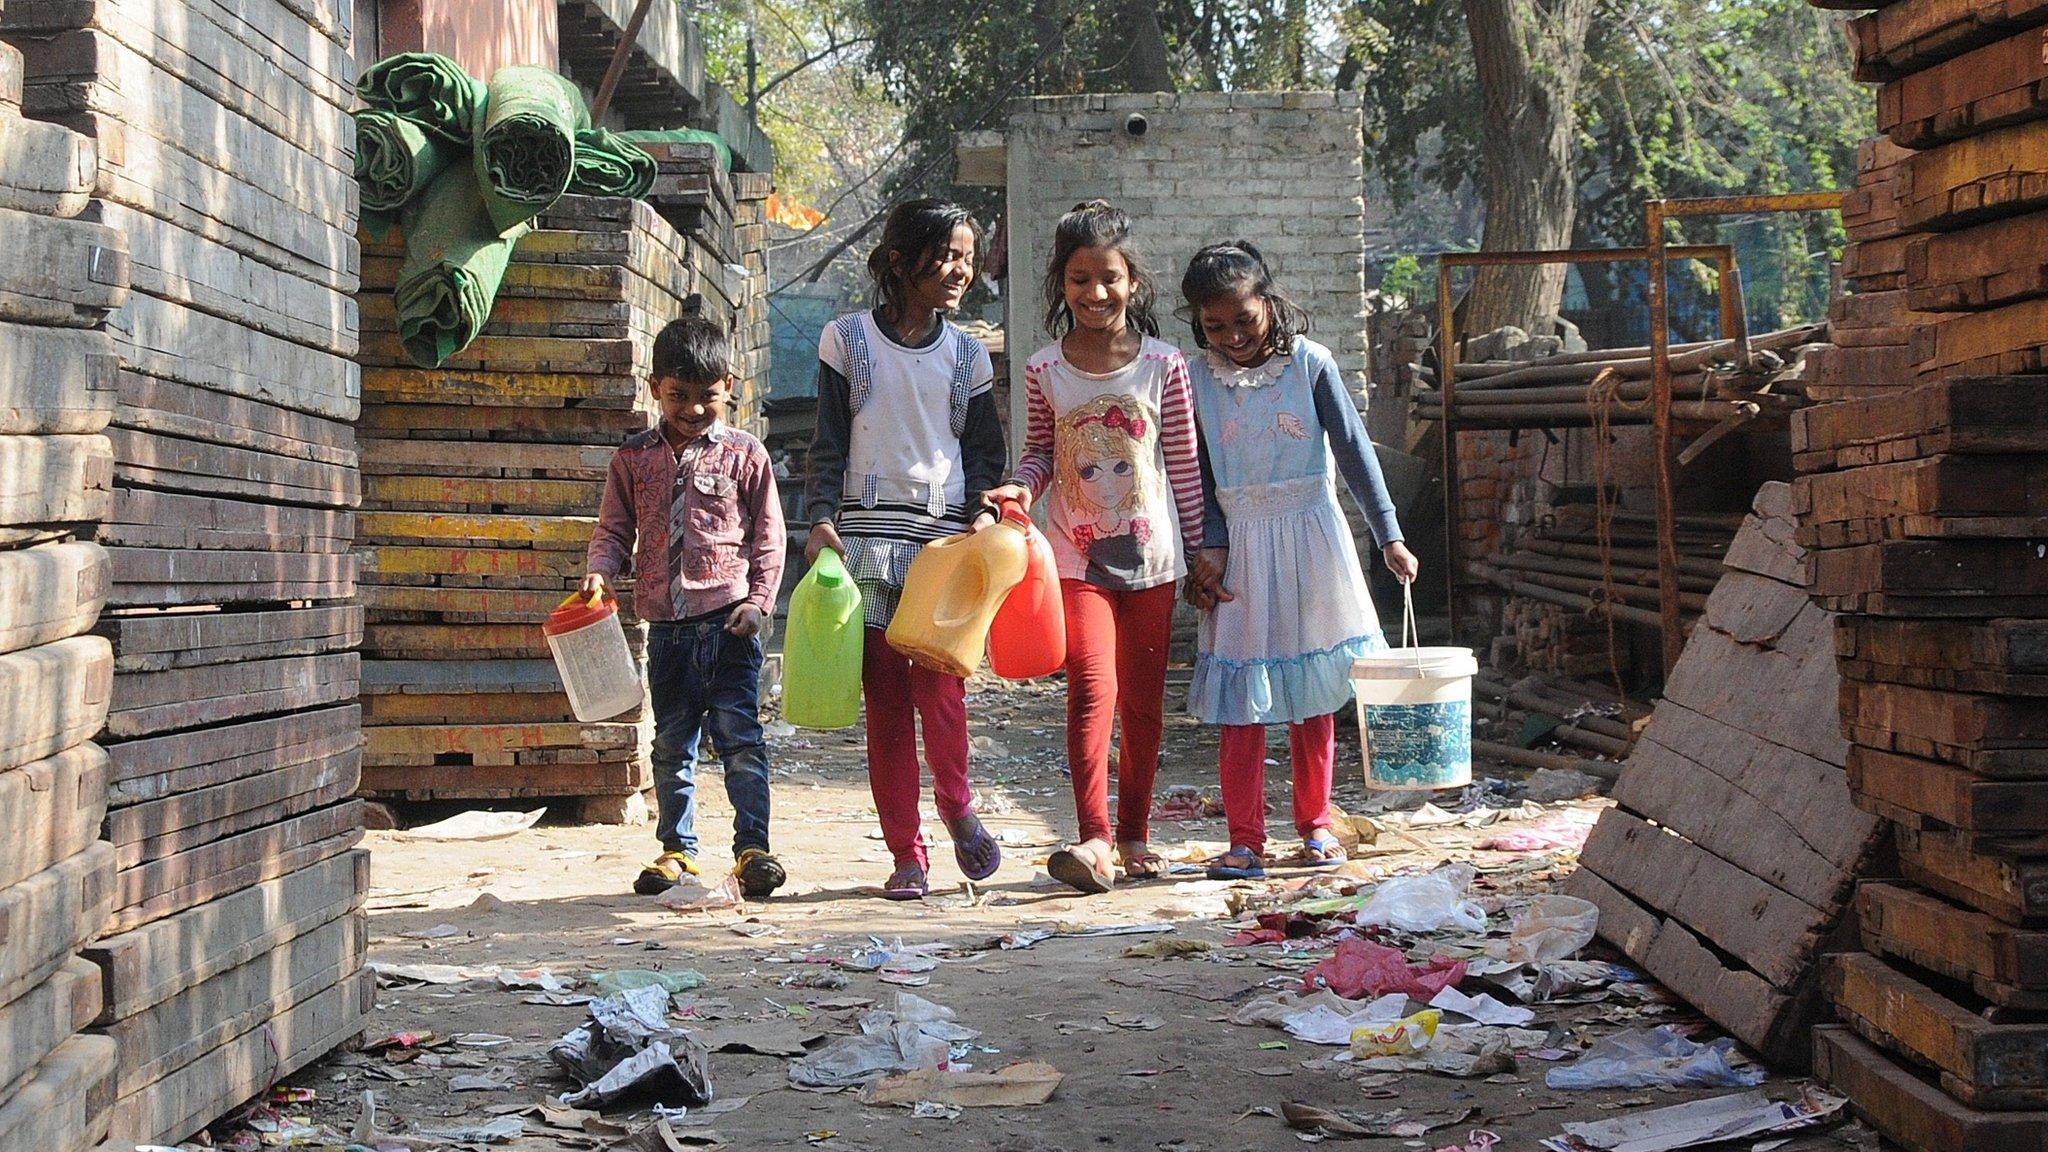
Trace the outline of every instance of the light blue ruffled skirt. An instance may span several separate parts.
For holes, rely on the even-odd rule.
[[[1294,723],[1338,711],[1354,699],[1349,674],[1354,658],[1387,647],[1351,536],[1327,477],[1218,490],[1230,532],[1230,550],[1224,584],[1234,598],[1203,615],[1198,636],[1198,652],[1188,697],[1189,712],[1204,722],[1227,725]]]

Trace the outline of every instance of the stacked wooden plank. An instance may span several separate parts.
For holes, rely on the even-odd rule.
[[[354,216],[349,5],[338,0],[189,0],[15,0],[0,17],[0,31],[26,54],[24,108],[98,142],[90,189],[97,218],[126,238],[134,290],[109,321],[119,362],[110,430],[112,491],[97,537],[109,561],[98,643],[111,646],[112,697],[101,738],[109,754],[110,807],[104,826],[116,872],[108,932],[89,952],[101,965],[97,1028],[114,1046],[108,1085],[112,1142],[177,1142],[358,1032],[374,986],[364,977],[359,805],[355,562],[349,550],[360,480],[350,423],[357,413]]]
[[[366,608],[364,793],[399,799],[547,797],[579,798],[583,819],[620,821],[648,781],[643,753],[651,729],[640,712],[593,724],[575,722],[538,625],[580,581],[607,465],[619,442],[653,422],[650,378],[653,338],[694,292],[718,306],[723,264],[673,228],[646,202],[570,196],[546,212],[516,249],[489,324],[473,344],[434,371],[410,366],[397,344],[388,290],[397,272],[399,248],[366,241],[362,304],[365,407],[361,424],[365,498],[358,543]]]
[[[1618,806],[1603,813],[1565,890],[1600,905],[1599,932],[1675,992],[1774,1063],[1804,1064],[1811,1029],[1823,1008],[1818,963],[1825,945],[1844,931],[1853,884],[1883,843],[1878,819],[1854,807],[1844,766],[1849,748],[1833,724],[1838,690],[1831,614],[1812,602],[1804,586],[1804,551],[1795,539],[1787,485],[1769,484],[1725,558],[1728,571],[1707,600],[1705,611],[1612,792]]]
[[[0,1151],[79,1152],[105,1136],[112,1090],[113,1043],[82,1034],[101,1009],[98,972],[77,953],[102,927],[114,901],[114,852],[99,836],[107,802],[108,757],[92,740],[106,718],[113,661],[106,641],[89,634],[105,600],[109,560],[90,534],[108,507],[113,455],[103,431],[114,409],[115,354],[103,318],[126,294],[125,246],[118,231],[78,218],[87,206],[97,161],[93,141],[69,129],[21,118],[21,54],[0,42],[0,284],[0,698],[0,925]]]
[[[2048,326],[2048,4],[2027,0],[1993,5],[1897,0],[1851,22],[1859,76],[1879,82],[1880,150],[1897,155],[1890,177],[1899,268],[1884,294],[1894,298],[1908,357],[1859,399],[1811,410],[1795,422],[1801,540],[1813,547],[1814,595],[1842,615],[1835,634],[1850,784],[1860,809],[1885,819],[1895,836],[1901,880],[1867,879],[1855,899],[1862,948],[1829,958],[1824,986],[1845,1026],[1816,1031],[1815,1064],[1891,1142],[1918,1151],[2048,1147],[2048,624],[2048,583],[2039,566],[2048,530],[2048,400],[2041,391]],[[1855,236],[1848,262],[1868,263]]]
[[[769,367],[772,332],[769,298],[766,207],[774,183],[767,173],[737,172],[731,174],[735,200],[734,233],[740,264],[745,270],[735,302],[734,345],[742,386],[734,422],[758,436],[766,435]]]

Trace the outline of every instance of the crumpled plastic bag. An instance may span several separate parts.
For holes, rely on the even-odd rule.
[[[898,992],[893,1012],[874,1008],[859,1019],[860,1035],[841,1037],[789,1065],[788,1078],[795,1087],[834,1088],[860,1084],[886,1076],[947,1065],[952,1044],[973,1040],[981,1033],[954,1022],[954,1010],[906,992]]]
[[[1486,917],[1484,910],[1464,897],[1477,871],[1467,864],[1450,864],[1421,875],[1396,877],[1381,883],[1355,917],[1355,923],[1362,926],[1387,925],[1409,932],[1426,933],[1452,928],[1475,933],[1485,931]]]
[[[1668,1024],[1649,1032],[1633,1030],[1604,1037],[1571,1065],[1550,1069],[1544,1081],[1552,1089],[1635,1088],[1658,1087],[1691,1088],[1752,1087],[1767,1079],[1766,1069],[1751,1063],[1738,1068],[1728,1061],[1736,1043],[1725,1036],[1702,1046],[1684,1037]]]
[[[1547,894],[1536,897],[1527,909],[1514,915],[1510,937],[1506,940],[1490,942],[1487,947],[1488,954],[1512,963],[1546,963],[1568,959],[1591,942],[1597,930],[1600,909],[1590,901],[1562,894]]]
[[[1306,1042],[1332,1046],[1347,1046],[1352,1044],[1356,1032],[1386,1025],[1400,1019],[1406,1009],[1409,997],[1399,994],[1389,995],[1370,1002],[1361,1007],[1332,996],[1326,991],[1316,995],[1337,1001],[1341,1008],[1319,1003],[1285,1016],[1279,1023],[1289,1035]]]
[[[1441,1013],[1433,1008],[1394,1021],[1356,1028],[1349,1039],[1350,1052],[1355,1061],[1378,1057],[1409,1055],[1427,1048],[1437,1033]]]
[[[1417,1052],[1355,1058],[1356,1067],[1370,1071],[1391,1072],[1428,1072],[1460,1078],[1471,1078],[1515,1071],[1515,1042],[1526,1034],[1539,1044],[1545,1034],[1522,1029],[1479,1026],[1439,1026],[1427,1046]]]
[[[1425,965],[1413,968],[1402,951],[1359,938],[1340,942],[1335,953],[1304,973],[1301,990],[1309,993],[1323,987],[1350,1001],[1400,992],[1427,1003],[1447,986],[1455,985],[1466,977],[1467,964],[1440,956],[1434,957]]]
[[[655,984],[592,1001],[587,1008],[591,1019],[549,1046],[548,1057],[584,1087],[561,1098],[563,1105],[575,1107],[605,1104],[626,1096],[645,1096],[671,1106],[702,1107],[713,1100],[708,1051],[687,1033],[668,1024],[670,993]]]
[[[701,972],[691,969],[669,972],[633,969],[592,973],[588,977],[589,986],[602,997],[646,987],[660,987],[673,994],[697,990],[706,986],[706,979]]]
[[[1505,852],[1526,853],[1553,851],[1577,852],[1582,850],[1600,814],[1597,809],[1568,809],[1548,815],[1526,827],[1507,830],[1479,842],[1475,847]]]

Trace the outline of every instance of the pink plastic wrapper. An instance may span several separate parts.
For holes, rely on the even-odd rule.
[[[1583,848],[1598,817],[1598,811],[1589,809],[1569,809],[1542,818],[1527,827],[1504,832],[1479,843],[1477,848],[1508,852],[1531,852],[1564,850],[1579,851]]]
[[[1341,941],[1334,955],[1305,972],[1301,988],[1305,994],[1324,987],[1344,999],[1367,999],[1398,992],[1426,1002],[1446,988],[1460,983],[1467,973],[1467,963],[1437,956],[1421,967],[1411,967],[1400,950],[1359,939]]]

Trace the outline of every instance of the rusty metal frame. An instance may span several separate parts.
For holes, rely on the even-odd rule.
[[[1665,244],[1666,224],[1673,219],[1730,215],[1841,210],[1841,192],[1809,192],[1646,201],[1646,217],[1655,462],[1657,542],[1663,665],[1667,676],[1675,665],[1685,642],[1679,595],[1675,515],[1675,472],[1672,445],[1673,398],[1669,354],[1668,307],[1666,284],[1667,259],[1686,250]],[[1739,289],[1731,294],[1725,281],[1721,295],[1724,317],[1733,298],[1739,308]],[[1746,344],[1740,351],[1747,360]]]
[[[1443,405],[1440,433],[1445,509],[1446,606],[1453,644],[1460,633],[1462,495],[1456,447],[1455,372],[1458,345],[1452,296],[1452,275],[1456,268],[1564,264],[1620,263],[1651,259],[1653,250],[1644,246],[1591,249],[1524,250],[1437,253],[1438,326],[1437,341],[1438,389]],[[1739,283],[1739,271],[1731,245],[1688,245],[1663,248],[1664,258],[1695,259],[1714,262],[1719,276],[1722,339],[1742,341],[1747,337],[1739,293],[1729,292],[1728,286]],[[1653,278],[1653,300],[1662,300],[1661,279]],[[1664,413],[1669,414],[1668,369]],[[1676,578],[1668,578],[1664,585],[1676,590]]]

